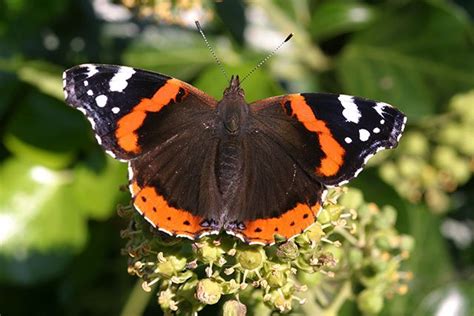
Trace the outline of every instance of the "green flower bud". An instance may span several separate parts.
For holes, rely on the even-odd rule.
[[[387,162],[380,166],[379,171],[380,176],[386,181],[390,183],[395,183],[400,177],[396,164],[392,162]],[[342,197],[341,200],[342,202]]]
[[[379,249],[387,251],[391,250],[391,245],[389,236],[384,235],[386,234],[380,234],[375,240],[375,244]]]
[[[377,228],[382,229],[386,229],[392,227],[395,223],[397,214],[395,209],[391,206],[384,206],[382,210],[375,219],[375,224]]]
[[[400,144],[400,151],[406,154],[417,156],[424,156],[428,153],[429,149],[429,145],[428,141],[426,137],[423,133],[419,132],[411,132],[404,135]]]
[[[158,262],[155,272],[160,274],[162,277],[166,278],[170,278],[175,275],[179,272],[185,269],[186,265],[186,258],[179,258],[173,255],[169,255],[171,256],[165,257],[163,261]]]
[[[281,288],[287,281],[287,275],[284,270],[278,269],[272,269],[265,275],[265,279],[270,287],[273,288]]]
[[[463,134],[462,127],[459,123],[451,122],[445,125],[444,125],[442,129],[440,129],[438,134],[439,136],[439,141],[443,143],[448,145],[457,146],[462,139],[463,141]]]
[[[299,236],[303,236],[307,237],[308,241],[308,243],[314,242],[315,243],[319,243],[322,237],[325,236],[325,233],[322,228],[320,223],[318,222],[317,222],[311,226],[305,233]]]
[[[398,166],[400,173],[402,177],[412,178],[416,178],[420,176],[421,171],[421,167],[423,163],[422,160],[417,157],[403,156],[398,160]]]
[[[214,244],[211,239],[204,238],[199,241],[193,244],[193,250],[197,258],[204,263],[214,263],[218,262],[220,258],[224,255],[225,251],[221,247]]]
[[[245,305],[236,300],[229,300],[224,303],[223,308],[223,316],[245,316],[247,312],[247,309]]]
[[[220,284],[210,279],[203,279],[198,282],[196,289],[196,298],[201,302],[205,304],[211,305],[216,304],[219,300],[222,294],[222,289]]]
[[[322,208],[318,214],[317,221],[321,224],[325,224],[330,222],[331,220],[331,215],[329,211],[325,208]]]
[[[295,259],[299,256],[299,252],[298,247],[294,242],[290,240],[280,245],[277,249],[276,254],[278,258],[285,262],[291,261]]]
[[[459,114],[462,119],[466,122],[474,122],[474,90],[468,92],[463,94],[459,94],[455,96],[451,99],[450,108]]]
[[[281,291],[275,290],[270,293],[269,302],[282,313],[290,311],[292,307],[291,302],[291,298],[286,298]]]
[[[415,245],[415,241],[413,237],[408,235],[401,235],[400,238],[400,248],[402,251],[406,251],[410,252],[414,249]]]
[[[365,289],[358,295],[357,299],[357,303],[359,310],[365,314],[372,315],[378,314],[381,312],[384,303],[382,294],[378,291],[371,289]]]
[[[312,287],[319,285],[323,280],[323,275],[320,273],[310,273],[304,272],[300,270],[299,272],[298,270],[298,279],[301,283],[306,285],[311,288]]]
[[[362,192],[359,190],[355,189],[351,189],[339,199],[339,203],[347,208],[352,209],[358,209],[363,203],[364,202]]]
[[[354,268],[355,269],[360,269],[362,265],[364,259],[363,254],[361,250],[357,248],[351,248],[349,251],[348,261]]]
[[[266,256],[265,252],[262,247],[244,247],[239,250],[236,255],[236,259],[237,261],[243,269],[252,271],[253,270],[257,270],[261,268],[266,260]]]
[[[456,151],[452,148],[447,146],[437,146],[434,151],[433,156],[434,164],[438,167],[442,169],[450,170],[451,165],[453,161],[458,159]]]

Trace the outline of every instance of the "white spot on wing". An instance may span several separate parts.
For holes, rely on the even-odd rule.
[[[373,132],[377,134],[378,133],[380,132],[380,129],[377,127],[373,129]]]
[[[100,95],[95,98],[96,104],[100,107],[105,107],[105,106],[107,102],[107,97],[104,95]]]
[[[378,102],[377,102],[375,107],[374,105],[374,110],[376,110],[378,114],[382,117],[384,117],[384,113],[386,113],[382,110],[387,106],[391,106],[386,103],[382,102]]]
[[[359,132],[359,139],[364,142],[368,140],[370,136],[370,132],[365,129],[360,129]]]
[[[84,83],[84,86],[88,86],[88,81],[86,80],[82,83]]]
[[[114,114],[116,114],[120,112],[120,108],[116,107],[114,107],[111,109]]]
[[[68,98],[68,94],[67,90],[64,89],[63,92],[64,90],[64,96],[66,100]]]
[[[91,125],[94,130],[95,128],[95,124],[94,120],[90,117],[87,117],[87,118]]]
[[[112,78],[109,83],[110,91],[121,92],[126,88],[128,84],[127,80],[131,78],[134,73],[136,72],[133,68],[129,67],[120,67],[117,72]]]
[[[92,96],[93,95],[93,91],[89,89],[87,92],[87,95]]]
[[[110,156],[113,158],[116,158],[116,156],[112,151],[108,150],[104,151]]]
[[[382,119],[381,121],[380,119],[380,123],[382,126],[385,122],[386,121]]]
[[[128,164],[128,179],[131,181],[132,180],[134,175],[132,167],[130,161]]]
[[[347,144],[350,144],[352,141],[353,140],[349,137],[347,137],[344,139]]]
[[[96,66],[91,64],[87,64],[83,66],[87,67],[88,72],[87,73],[87,77],[89,78],[93,76],[98,73],[98,70]],[[86,85],[85,82],[84,85]]]
[[[95,137],[99,145],[103,144],[102,143],[102,141],[100,137],[96,134]]]
[[[354,99],[352,96],[344,95],[340,94],[342,95],[339,95],[338,99],[341,103],[341,105],[345,108],[342,112],[343,116],[347,119],[346,120],[354,123],[358,123],[361,116],[361,114],[357,106],[354,101]]]

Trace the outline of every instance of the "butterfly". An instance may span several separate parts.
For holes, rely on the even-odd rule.
[[[86,115],[91,124],[98,142],[109,155],[128,164],[129,187],[135,207],[152,226],[171,235],[193,239],[223,231],[238,237],[251,244],[274,244],[276,235],[289,239],[301,233],[316,221],[328,187],[342,185],[358,175],[369,158],[380,150],[397,146],[406,122],[406,116],[389,104],[341,94],[301,93],[282,95],[247,103],[238,76],[233,76],[219,101],[187,83],[161,74],[124,66],[96,64],[84,64],[69,69],[62,74],[66,102]]]

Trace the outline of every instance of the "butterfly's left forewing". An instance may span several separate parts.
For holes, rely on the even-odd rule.
[[[148,131],[143,130],[148,113],[158,113],[163,109],[185,102],[194,104],[192,110],[203,112],[210,112],[217,105],[215,100],[189,85],[176,79],[156,73],[130,67],[99,64],[84,64],[69,69],[63,73],[63,83],[66,102],[86,115],[92,125],[98,142],[112,157],[122,160],[129,160],[145,153],[155,142],[146,139]],[[169,124],[163,118],[158,124]]]

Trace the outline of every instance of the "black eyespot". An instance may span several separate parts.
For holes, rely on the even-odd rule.
[[[305,219],[309,217],[309,215],[310,214],[306,213],[303,215],[303,219]]]
[[[278,227],[275,227],[274,231],[277,232],[279,231]]]
[[[191,223],[187,220],[183,222],[184,225],[189,226],[190,224]]]
[[[171,219],[171,217],[167,217],[167,220],[170,221]]]
[[[153,212],[156,212],[157,211],[156,207],[154,207],[152,208]]]
[[[147,200],[145,196],[141,196],[142,201],[144,202],[148,201]]]
[[[262,232],[262,229],[261,228],[257,228],[253,231],[257,233]]]
[[[290,226],[294,226],[295,224],[294,220],[293,222],[290,223]]]

